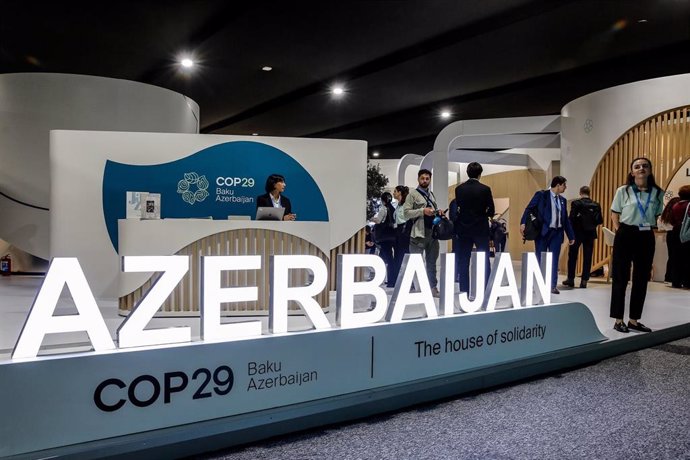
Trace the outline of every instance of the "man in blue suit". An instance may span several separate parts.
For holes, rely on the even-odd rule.
[[[536,192],[524,211],[521,220],[520,232],[524,237],[525,223],[530,209],[535,209],[542,223],[540,235],[535,240],[535,248],[537,257],[540,262],[541,252],[552,252],[552,269],[551,278],[552,294],[560,294],[556,286],[558,281],[558,266],[560,251],[564,238],[564,230],[568,237],[570,246],[574,243],[574,232],[567,215],[567,200],[560,195],[567,189],[566,180],[563,176],[555,176],[552,180],[550,189]]]

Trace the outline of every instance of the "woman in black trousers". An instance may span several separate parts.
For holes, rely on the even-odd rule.
[[[673,274],[677,261],[680,256],[679,251],[679,242],[677,231],[674,233],[674,228],[671,219],[673,206],[680,200],[680,197],[673,197],[666,205],[659,219],[660,230],[666,230],[666,244],[668,256],[664,281],[669,283],[673,281]]]
[[[626,184],[617,189],[611,206],[613,229],[616,233],[614,240],[612,259],[612,291],[610,309],[610,316],[615,319],[614,329],[625,334],[631,329],[642,332],[652,332],[649,328],[638,321],[641,317],[650,276],[655,249],[655,239],[653,230],[656,226],[657,219],[664,207],[663,202],[664,191],[657,186],[651,170],[652,166],[650,159],[642,157],[632,161]],[[625,294],[630,275],[631,264],[633,269],[629,319],[627,326],[623,321],[625,306]]]
[[[681,229],[685,216],[689,213],[690,197],[690,185],[682,185],[678,191],[679,197],[679,201],[673,206],[671,216],[671,222],[673,229],[669,235],[677,249],[676,250],[671,276],[672,287],[690,289],[690,241],[682,242],[680,238]]]

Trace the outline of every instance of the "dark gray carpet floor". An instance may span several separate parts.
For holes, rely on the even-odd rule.
[[[690,459],[690,338],[609,359],[583,368],[525,382],[357,421],[279,437],[198,457],[207,459],[549,459]]]

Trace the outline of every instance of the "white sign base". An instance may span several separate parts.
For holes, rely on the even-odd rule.
[[[604,340],[588,308],[578,302],[473,314],[381,324],[358,328],[285,334],[232,342],[183,344],[165,347],[76,354],[0,363],[0,456],[14,455],[236,415],[416,381],[422,379],[497,365],[545,353]]]

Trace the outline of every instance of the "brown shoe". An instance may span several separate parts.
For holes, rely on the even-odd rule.
[[[440,293],[437,287],[433,287],[431,290],[432,294],[432,296],[437,298],[440,297]]]

